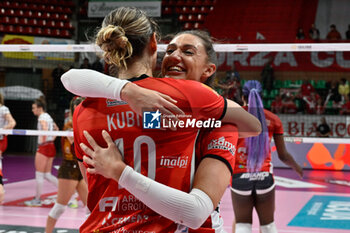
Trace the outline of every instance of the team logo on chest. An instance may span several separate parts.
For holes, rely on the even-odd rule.
[[[236,151],[235,145],[227,141],[226,141],[224,137],[219,137],[221,138],[211,140],[211,141],[208,145],[208,150],[215,149],[227,150],[233,155],[235,155],[235,151]]]

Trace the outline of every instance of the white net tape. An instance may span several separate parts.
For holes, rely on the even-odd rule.
[[[350,43],[289,43],[271,44],[265,43],[263,44],[214,44],[214,48],[216,52],[339,52],[350,51]],[[27,45],[15,44],[7,44],[5,45],[0,45],[0,52],[48,52],[69,53],[84,52],[101,53],[101,49],[95,45],[91,44],[52,44],[48,45],[38,44]],[[63,131],[45,131],[21,129],[9,130],[0,129],[0,134],[15,135],[21,135],[36,136],[40,135],[61,136],[73,136],[73,132]],[[285,137],[285,141],[289,142],[304,143],[315,143],[338,144],[350,144],[350,139],[338,138],[327,138],[305,137]],[[158,44],[158,52],[165,52],[167,44]]]
[[[350,51],[350,43],[289,43],[271,44],[265,43],[267,44],[214,44],[215,51],[220,52],[280,52],[278,51],[285,52],[293,51],[296,52],[305,52],[328,51]],[[92,44],[75,44],[53,45],[37,45],[35,44],[31,45],[9,44],[7,45],[0,45],[0,51],[3,52],[101,52],[101,49],[99,47]],[[158,52],[165,52],[167,44],[158,44]]]
[[[62,136],[66,137],[69,136],[73,136],[73,132],[69,131],[45,131],[37,130],[19,129],[15,129],[11,130],[5,129],[0,129],[0,134],[10,135],[14,135],[33,136]]]

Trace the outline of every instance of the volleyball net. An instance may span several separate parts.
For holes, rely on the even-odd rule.
[[[264,83],[264,89],[262,95],[265,108],[269,109],[273,107],[275,99],[279,96],[285,101],[289,101],[293,103],[286,111],[277,113],[283,122],[287,142],[301,142],[346,143],[350,143],[349,139],[344,139],[350,136],[350,118],[343,114],[343,106],[346,102],[346,96],[338,96],[330,95],[330,91],[337,82],[344,78],[349,80],[350,62],[350,43],[342,43],[286,44],[214,44],[218,59],[218,68],[217,77],[214,83],[227,84],[232,81],[226,78],[232,68],[233,63],[239,76],[241,87],[247,80],[256,79]],[[101,58],[102,52],[96,45],[87,44],[0,44],[0,91],[5,97],[5,103],[9,108],[17,123],[16,129],[11,131],[0,130],[0,134],[36,136],[44,134],[58,136],[71,136],[71,133],[62,131],[52,132],[40,132],[36,130],[36,120],[31,111],[31,104],[33,100],[41,96],[45,96],[47,103],[47,111],[62,128],[64,120],[68,114],[66,110],[73,95],[65,91],[58,78],[61,73],[73,67],[78,68],[83,67],[86,59],[91,69],[98,69],[102,72],[107,72]],[[317,95],[316,103],[306,99],[300,95],[301,87],[306,81],[311,84]],[[316,129],[324,116],[331,129],[330,138],[317,138]],[[166,50],[166,45],[160,44],[158,48],[158,73],[162,58]],[[269,79],[272,74],[273,80],[270,86],[263,80]],[[220,94],[227,95],[224,90],[214,87]],[[323,110],[316,107],[318,101],[322,102]],[[270,71],[266,66],[270,62]],[[308,102],[311,102],[311,111]],[[322,114],[316,111],[322,110]]]

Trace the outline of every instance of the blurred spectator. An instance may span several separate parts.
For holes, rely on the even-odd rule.
[[[65,70],[63,68],[62,64],[59,63],[56,68],[52,71],[51,75],[53,79],[53,89],[58,91],[65,88],[63,86],[60,79],[63,74],[64,72],[65,74]]]
[[[326,86],[329,91],[324,104],[326,106],[328,106],[328,102],[331,102],[331,109],[329,109],[333,114],[338,114],[341,107],[342,107],[343,103],[343,99],[341,95],[339,94],[338,89],[339,83],[336,81],[334,80],[327,83]]]
[[[322,117],[321,120],[321,124],[317,126],[316,133],[317,136],[320,137],[329,137],[331,132],[330,128],[326,121],[325,117]]]
[[[320,115],[324,114],[325,110],[325,103],[323,103],[322,98],[318,98],[317,101],[315,112],[316,111],[315,113],[318,115]]]
[[[103,65],[99,58],[97,57],[95,61],[92,65],[92,69],[97,71],[103,73]]]
[[[271,111],[276,114],[282,113],[283,107],[282,99],[281,95],[276,95],[274,100],[272,101],[271,106]]]
[[[226,91],[229,87],[226,86],[225,83],[226,78],[224,77],[216,76],[212,84],[213,89],[219,94],[223,96],[228,92]]]
[[[287,92],[282,101],[282,112],[288,114],[293,114],[297,112],[297,107],[295,103],[294,102],[294,96],[292,96],[289,92],[288,94]]]
[[[339,83],[336,81],[334,80],[327,83],[326,86],[329,91],[328,90],[328,94],[326,98],[326,102],[330,101],[334,101],[337,102],[341,101],[341,95],[339,93]]]
[[[342,108],[344,104],[344,100],[341,98],[339,99],[334,100],[332,105],[333,111],[334,114],[338,114]]]
[[[342,106],[339,112],[342,115],[350,115],[350,98],[349,94],[345,96],[345,102]]]
[[[314,87],[312,85],[309,81],[310,80],[304,80],[302,85],[301,86],[301,92],[302,98],[306,96],[307,97],[308,95],[309,97],[311,93],[315,91]]]
[[[310,93],[311,94],[307,96],[303,96],[303,100],[304,100],[306,104],[305,113],[310,114],[315,114],[316,112],[316,107],[318,99],[320,99],[320,96],[314,91]]]
[[[320,38],[320,33],[318,29],[316,28],[314,24],[311,24],[311,28],[309,30],[309,35],[310,39],[315,40],[319,40]]]
[[[263,85],[264,89],[268,90],[269,91],[273,89],[274,75],[274,70],[272,65],[274,57],[269,57],[267,62],[264,67],[261,73],[261,78]]]
[[[240,75],[238,71],[237,71],[234,63],[232,63],[231,68],[231,70],[227,71],[226,74],[226,80],[228,81],[232,81],[230,82],[236,81],[240,82]]]
[[[327,35],[326,39],[331,40],[341,40],[341,35],[334,24],[333,24],[331,25],[330,26],[330,30]]]
[[[73,94],[67,91],[64,87],[60,79],[63,73],[67,72],[63,69],[62,64],[58,64],[56,68],[52,71],[53,83],[54,89],[52,101],[54,102],[54,112],[54,117],[56,122],[60,129],[61,128],[63,127],[64,118],[64,114],[65,110],[69,108],[69,100],[72,98]],[[75,68],[72,66],[68,69]]]
[[[296,39],[300,40],[304,40],[305,39],[305,35],[304,30],[300,27],[299,27],[296,35]]]
[[[230,99],[236,102],[241,105],[243,105],[242,96],[242,90],[240,81],[237,80],[239,79],[235,79],[231,87],[228,91],[228,99]]]
[[[344,99],[346,95],[347,96],[350,92],[350,89],[349,84],[345,78],[342,78],[338,87],[338,91],[341,96],[343,96]]]
[[[345,34],[346,34],[346,39],[349,40],[350,40],[350,25],[348,25],[348,29]]]
[[[80,69],[91,69],[91,65],[88,58],[84,58],[83,63],[80,65]]]
[[[239,104],[243,104],[241,97],[241,87],[240,83],[237,78],[234,78],[233,81],[229,80],[228,80],[224,77],[218,78],[218,75],[214,80],[212,84],[212,86],[215,90],[217,93],[226,98],[233,100]]]
[[[225,84],[229,87],[227,90],[227,98],[232,100],[240,104],[243,104],[241,97],[241,81],[239,73],[236,69],[234,63],[232,63],[231,68],[231,70],[227,71],[226,75],[226,79]]]

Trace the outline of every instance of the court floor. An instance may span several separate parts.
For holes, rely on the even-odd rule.
[[[290,169],[275,169],[275,178],[277,186],[276,197],[276,208],[275,221],[279,232],[290,233],[308,233],[312,232],[323,233],[341,233],[350,232],[350,172],[315,171],[307,170],[304,173],[304,179],[298,179],[297,175]],[[44,227],[46,223],[46,219],[50,208],[53,204],[56,192],[56,188],[49,183],[45,183],[44,190],[45,202],[45,206],[41,207],[28,207],[24,206],[23,202],[32,198],[34,194],[35,185],[34,176],[34,167],[33,156],[17,156],[5,155],[3,161],[3,170],[4,174],[6,195],[4,204],[0,208],[0,233],[7,232],[15,233],[36,232],[44,232]],[[85,214],[85,210],[80,201],[78,209],[68,208],[57,222],[55,232],[62,233],[69,232],[78,232],[79,225],[84,221]],[[227,232],[231,232],[231,227],[234,217],[231,202],[230,191],[228,188],[223,197],[220,207],[225,224],[225,228]],[[258,219],[254,212],[253,232],[258,233]],[[61,159],[56,158],[53,165],[59,165]],[[53,174],[57,174],[56,168]]]

